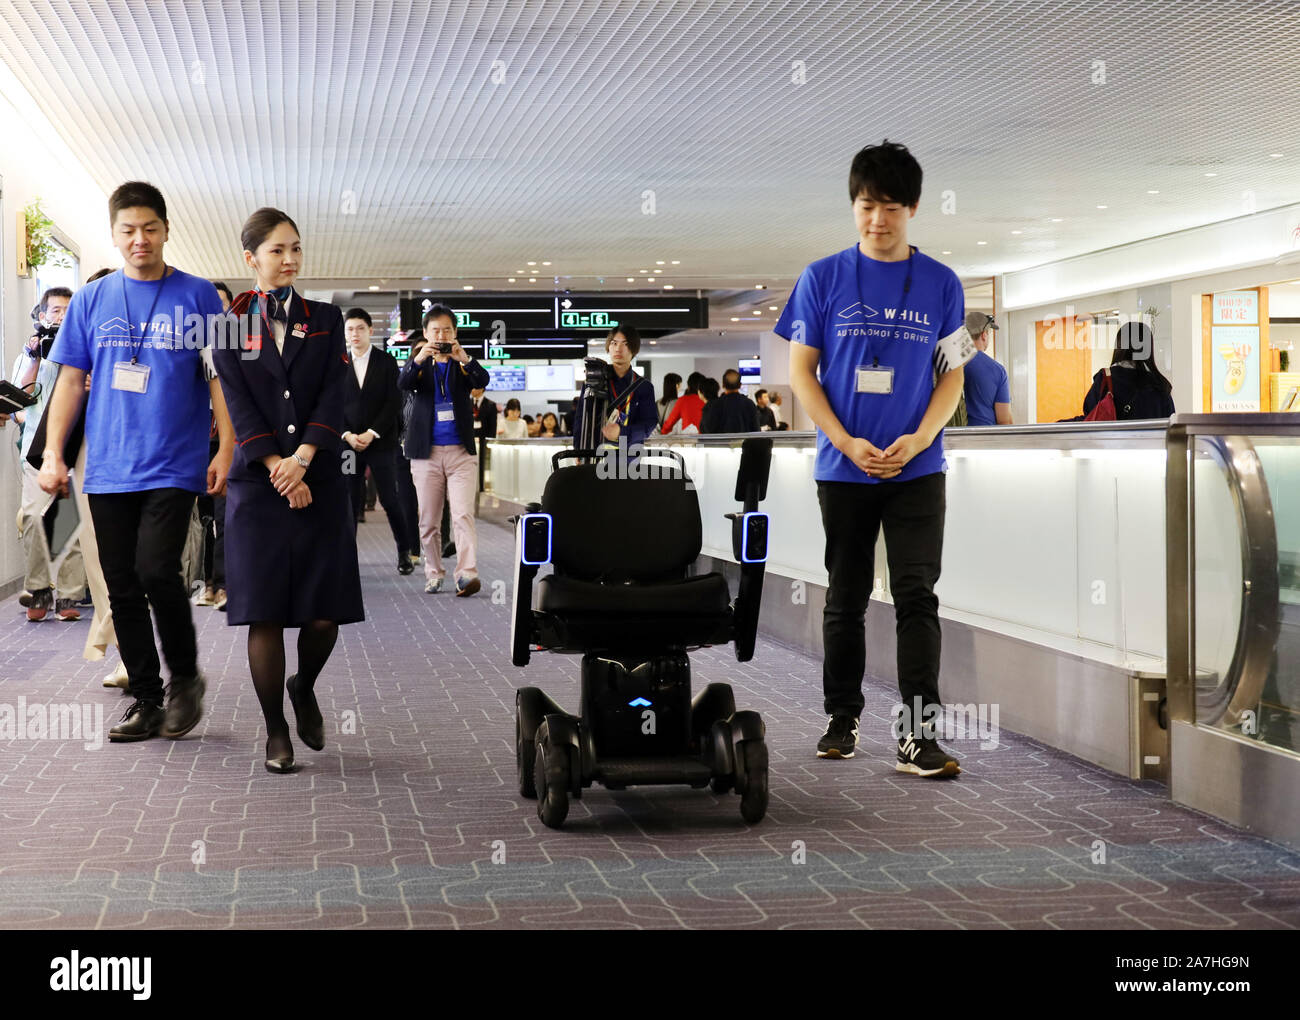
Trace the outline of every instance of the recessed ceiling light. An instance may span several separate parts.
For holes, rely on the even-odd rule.
[[[625,279],[628,282],[635,282],[635,278],[633,277],[629,277]]]
[[[667,290],[670,289],[674,289],[674,285],[669,284],[665,284],[663,289]]]
[[[763,290],[767,289],[765,284],[758,284],[756,286],[755,284],[755,289]]]
[[[1155,195],[1159,194],[1159,189],[1148,189],[1146,193],[1149,195]]]
[[[731,321],[734,322],[739,322],[741,318],[737,317],[731,317]]]
[[[649,343],[651,345],[657,345],[657,340],[650,340]]]
[[[655,265],[661,265],[659,266],[665,265],[665,261],[663,260],[657,260]]]
[[[528,261],[527,264],[529,266],[533,266],[537,265],[537,261]]]
[[[369,288],[370,291],[377,291],[380,289],[379,286],[375,285],[370,285]]]
[[[945,250],[940,253],[946,255],[951,255],[953,251],[947,250]]]
[[[1019,235],[1023,233],[1021,230],[1012,230],[1010,233],[1013,235]]]
[[[679,265],[680,264],[680,260],[671,260],[671,264],[675,265]]]
[[[429,288],[423,288],[422,291],[424,293],[431,293],[431,289]]]
[[[1269,153],[1270,158],[1283,158],[1284,154],[1280,153]]]
[[[536,283],[537,281],[535,277],[530,277],[529,280],[530,283]]]
[[[1217,172],[1207,172],[1203,175],[1208,178],[1217,176]]]
[[[656,274],[660,274],[664,271],[660,269],[655,269],[653,272]]]
[[[761,310],[756,309],[752,311],[753,316],[754,315],[762,315]]]
[[[1063,222],[1063,218],[1049,218],[1049,222],[1058,223]]]
[[[768,306],[770,311],[775,311],[779,310],[779,306],[775,305],[771,305],[769,306]]]
[[[1099,204],[1095,207],[1099,210],[1104,210],[1108,209],[1108,206],[1103,204]]]
[[[517,282],[515,277],[510,277],[512,278],[508,278],[508,282],[513,283]]]
[[[988,242],[980,240],[982,241],[977,241],[977,245],[978,245],[982,246],[988,244],[986,243]]]
[[[463,285],[463,290],[468,291],[472,291],[475,287],[472,285]]]
[[[648,273],[648,270],[644,269],[640,269],[638,272],[643,275]]]

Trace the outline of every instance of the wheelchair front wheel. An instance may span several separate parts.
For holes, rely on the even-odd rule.
[[[533,687],[526,687],[517,691],[516,740],[517,775],[520,795],[528,799],[536,799],[537,789],[534,779],[535,755],[535,734],[547,711],[546,698],[542,691]]]
[[[534,764],[534,782],[538,800],[538,817],[546,827],[557,829],[562,826],[568,811],[569,768],[567,751],[562,747],[558,748],[551,745],[544,726],[537,734]]]
[[[752,740],[744,743],[741,748],[746,774],[746,787],[741,799],[741,813],[744,820],[753,825],[764,818],[768,805],[768,752],[764,740]]]

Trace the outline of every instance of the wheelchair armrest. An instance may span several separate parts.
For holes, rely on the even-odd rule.
[[[733,554],[740,565],[741,576],[733,611],[733,638],[738,661],[744,662],[752,659],[756,638],[767,550],[769,520],[767,514],[756,511],[741,511],[725,515],[732,523]]]
[[[515,518],[516,538],[516,549],[511,626],[512,663],[519,667],[528,665],[536,635],[532,612],[532,586],[539,567],[551,560],[551,519],[548,513],[530,512]],[[529,504],[530,508],[539,504]]]

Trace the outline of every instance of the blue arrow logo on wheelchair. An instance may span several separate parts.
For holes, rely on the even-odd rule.
[[[652,705],[652,702],[641,697],[639,697],[627,703],[632,707],[648,707]]]

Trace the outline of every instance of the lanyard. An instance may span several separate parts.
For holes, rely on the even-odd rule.
[[[898,341],[903,317],[912,281],[913,257],[916,250],[910,246],[905,277],[902,294],[896,307],[893,340]],[[862,284],[862,261],[865,257],[855,245],[855,264],[856,280],[861,304],[864,310],[868,307]],[[868,338],[869,351],[872,355],[872,366],[876,367],[880,363],[875,353],[875,340]]]
[[[443,363],[435,362],[435,377],[438,393],[439,401],[447,401],[449,392],[448,380],[451,364],[450,360]]]
[[[132,348],[131,364],[136,364],[146,335],[152,322],[152,318],[168,272],[168,267],[164,264],[163,276],[159,279],[152,304],[145,322],[145,329],[139,342],[135,341],[133,329],[133,320],[130,312],[126,294],[124,270],[121,279],[121,288],[122,300],[128,327],[128,335]]]
[[[624,413],[630,405],[630,399],[633,392],[641,380],[636,376],[634,372],[631,372],[628,387],[620,397],[615,390],[614,380],[610,379],[611,402],[615,410]],[[626,406],[619,408],[620,402]]]

